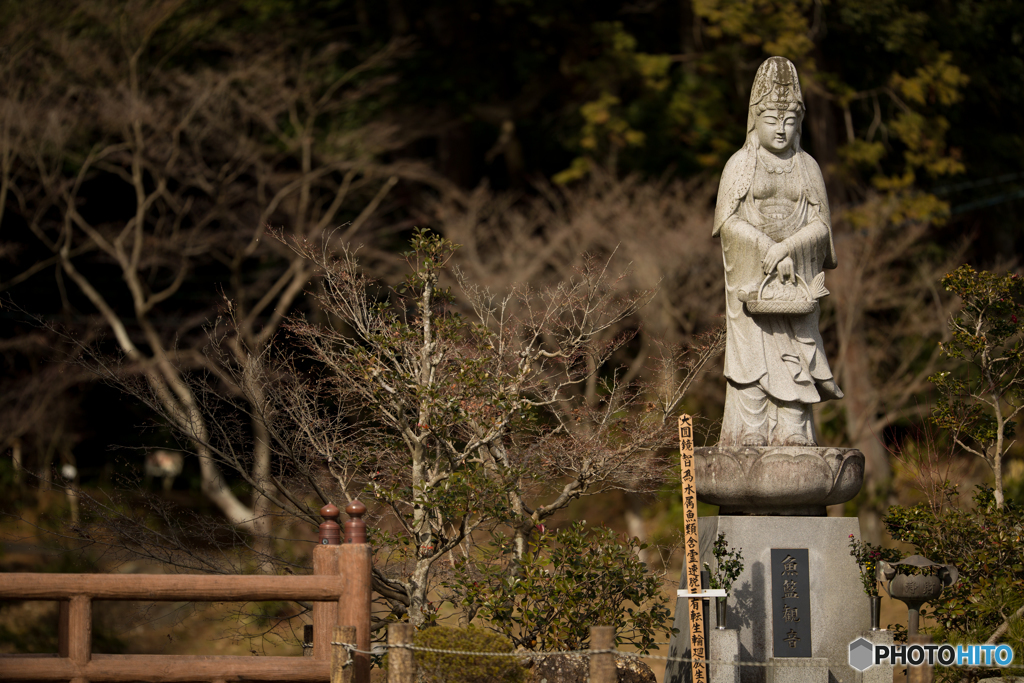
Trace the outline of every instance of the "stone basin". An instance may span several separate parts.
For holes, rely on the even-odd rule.
[[[806,446],[720,447],[695,448],[694,455],[698,500],[720,506],[720,515],[777,515],[826,516],[826,506],[845,503],[857,495],[863,483],[864,455],[856,449]]]
[[[913,603],[919,604],[933,601],[938,598],[943,589],[942,581],[938,576],[930,575],[912,575],[898,574],[889,584],[888,591],[891,597],[903,601],[909,605]]]

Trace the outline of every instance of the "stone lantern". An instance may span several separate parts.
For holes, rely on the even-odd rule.
[[[952,564],[940,564],[919,555],[914,555],[896,563],[879,562],[879,568],[883,577],[888,583],[888,587],[882,586],[891,597],[904,602],[908,607],[908,636],[918,635],[920,606],[938,598],[944,587],[951,586],[958,581],[958,570]],[[916,574],[906,574],[899,571],[900,566],[913,567],[921,571]]]

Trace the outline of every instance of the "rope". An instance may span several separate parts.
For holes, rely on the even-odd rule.
[[[389,644],[380,646],[385,649],[394,648],[430,653],[467,656],[541,658],[550,656],[577,655],[615,654],[638,659],[650,659],[683,663],[701,662],[705,664],[744,667],[817,668],[823,668],[823,665],[800,658],[781,658],[774,662],[741,662],[655,655],[647,655],[610,649],[591,649],[581,650],[536,652],[528,651],[506,652],[482,652],[431,648],[405,644],[393,645]],[[369,655],[380,654],[380,651],[361,651],[352,643],[330,642],[331,645],[344,647],[350,654],[355,653]]]

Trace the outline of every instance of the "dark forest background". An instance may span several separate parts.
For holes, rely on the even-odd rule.
[[[830,273],[822,329],[845,401],[824,406],[817,415],[824,443],[859,447],[867,457],[867,483],[855,506],[869,539],[880,540],[879,515],[899,497],[890,450],[925,426],[934,396],[927,378],[944,367],[938,348],[955,302],[939,287],[940,276],[962,262],[996,270],[1016,269],[1024,241],[1024,4],[1010,0],[642,0],[623,2],[585,0],[327,0],[121,1],[112,0],[7,0],[0,9],[0,469],[2,486],[45,486],[68,464],[76,486],[112,486],[119,475],[140,470],[147,452],[177,446],[148,408],[94,374],[95,358],[117,359],[116,378],[143,377],[174,394],[182,377],[212,368],[210,345],[224,362],[288,341],[279,331],[287,316],[325,317],[312,298],[318,282],[307,260],[285,246],[290,237],[328,245],[357,244],[362,264],[388,284],[400,281],[404,251],[415,227],[428,228],[462,245],[453,261],[475,281],[498,290],[520,282],[539,287],[572,273],[586,253],[632,267],[622,289],[659,288],[653,301],[611,334],[635,333],[619,362],[642,374],[645,355],[657,340],[686,345],[715,327],[722,307],[720,246],[710,235],[717,180],[727,159],[744,141],[749,90],[757,67],[768,55],[785,55],[799,67],[807,110],[801,143],[819,162],[829,189],[840,268]],[[189,457],[174,490],[194,492],[190,503],[241,523],[256,505],[245,479]],[[721,412],[723,385],[714,369],[689,395],[686,408],[712,422]],[[273,469],[269,454],[252,454],[253,477]],[[627,503],[634,530],[650,501]],[[230,316],[231,330],[210,336],[210,325]],[[199,398],[178,393],[175,406],[184,411]]]

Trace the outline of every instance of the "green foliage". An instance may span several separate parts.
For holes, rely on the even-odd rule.
[[[812,0],[777,0],[773,2],[750,2],[743,0],[697,0],[694,4],[695,14],[709,21],[708,35],[713,38],[738,38],[744,45],[762,48],[764,53],[780,55],[798,61],[814,47],[809,35],[810,29],[808,11],[813,5]]]
[[[582,521],[552,533],[542,531],[530,539],[527,551],[517,563],[514,542],[498,533],[477,561],[458,563],[454,578],[448,585],[453,601],[470,615],[486,620],[487,626],[509,638],[517,646],[532,650],[573,650],[587,648],[589,641],[589,627],[595,624],[614,625],[617,644],[631,644],[644,654],[656,645],[657,635],[671,633],[671,613],[661,593],[661,580],[637,557],[637,552],[647,547],[634,538],[622,542],[610,529],[602,527],[588,530]]]
[[[996,357],[991,360],[993,371],[997,377],[1005,375],[1006,371],[1000,368],[1009,368],[1021,362],[1020,334],[1024,326],[1024,320],[1018,320],[1017,314],[1022,312],[1020,300],[1024,295],[1024,282],[1018,274],[997,275],[986,271],[978,272],[968,265],[963,265],[945,277],[942,282],[943,286],[963,300],[962,312],[951,321],[952,341],[944,346],[944,350],[952,357],[981,364],[984,353]],[[1005,346],[1010,355],[992,354],[991,349],[999,349]]]
[[[422,683],[517,683],[526,680],[526,671],[517,657],[475,657],[463,655],[452,655],[417,651],[414,655],[419,675],[418,680]],[[443,626],[432,626],[415,632],[413,643],[418,647],[476,652],[513,652],[514,648],[509,640],[499,635],[471,625],[465,628],[455,628]]]
[[[901,178],[908,169],[921,176],[918,189],[925,189],[934,175],[956,172],[972,162],[1015,170],[1023,146],[1020,131],[1021,90],[1004,84],[1020,82],[1024,69],[1014,50],[1021,44],[1021,8],[1002,0],[980,0],[967,6],[943,1],[931,11],[918,2],[861,0],[696,0],[686,3],[596,3],[573,0],[476,4],[460,10],[444,2],[395,2],[367,13],[350,3],[314,13],[303,2],[266,18],[268,26],[310,24],[319,28],[329,16],[368,43],[382,43],[395,35],[412,35],[418,48],[398,65],[397,110],[444,114],[474,140],[456,153],[475,153],[476,167],[493,180],[503,180],[492,150],[504,124],[513,123],[517,150],[507,158],[508,171],[521,180],[536,172],[564,183],[587,175],[591,162],[609,164],[614,156],[623,171],[659,175],[672,163],[684,177],[706,169],[717,172],[743,139],[746,101],[754,69],[767,55],[785,55],[799,66],[815,125],[814,153],[853,186],[869,186],[873,177]],[[837,157],[837,149],[860,143],[872,145],[878,162],[860,166]],[[966,122],[996,120],[1005,145]],[[897,128],[891,126],[906,112],[914,113]]]
[[[1003,499],[1001,468],[1002,460],[1015,433],[1016,417],[1024,407],[1024,280],[1017,274],[998,275],[985,271],[978,272],[968,265],[963,265],[943,278],[942,285],[962,300],[962,310],[950,320],[951,339],[941,347],[949,358],[962,362],[959,371],[938,373],[930,378],[942,397],[933,410],[933,420],[938,426],[949,430],[958,445],[986,460],[996,476],[995,499],[999,505]]]
[[[890,548],[882,548],[867,542],[857,540],[852,533],[849,537],[850,555],[854,557],[857,563],[865,593],[869,596],[878,596],[878,583],[879,579],[877,569],[878,562],[882,561],[889,562],[896,562],[902,559],[902,554],[898,549]]]
[[[720,532],[713,546],[713,553],[716,560],[716,570],[711,571],[708,563],[704,563],[705,569],[709,571],[710,577],[709,581],[711,589],[723,589],[729,594],[733,583],[743,571],[744,567],[742,560],[741,549],[730,550],[724,534]]]
[[[935,642],[964,643],[984,643],[996,635],[995,642],[1009,643],[1018,653],[1024,650],[1024,544],[1024,510],[1010,502],[1001,507],[997,505],[991,488],[979,486],[973,498],[974,508],[967,511],[958,506],[958,493],[954,485],[947,485],[946,494],[949,504],[939,511],[924,503],[911,507],[893,506],[882,522],[893,539],[913,545],[917,553],[937,562],[953,564],[959,570],[959,582],[944,589],[938,601],[932,605],[928,616],[937,623],[930,631]],[[999,671],[986,674],[999,676]],[[1012,675],[1009,670],[1002,675]],[[983,677],[987,672],[977,672]]]
[[[578,107],[582,122],[575,146],[585,156],[577,156],[568,168],[553,176],[553,181],[560,185],[580,179],[590,172],[593,157],[614,165],[620,151],[630,147],[642,148],[646,142],[646,134],[636,127],[642,119],[641,111],[666,90],[670,83],[668,74],[671,61],[670,55],[638,53],[636,37],[624,30],[622,21],[594,22],[591,28],[600,52],[596,59],[584,61],[570,69],[570,73],[583,79],[595,95]],[[625,107],[620,94],[623,90],[631,91],[636,99],[630,107]]]

